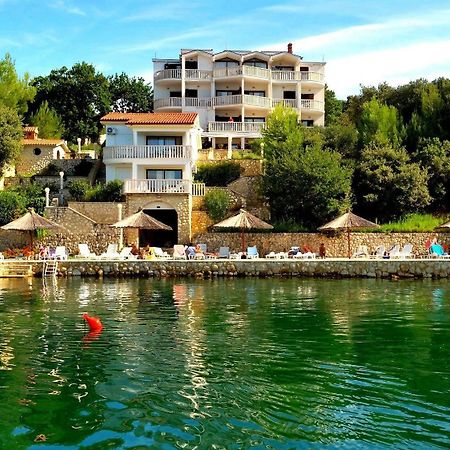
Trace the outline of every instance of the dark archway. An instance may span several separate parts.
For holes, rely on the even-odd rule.
[[[144,213],[148,214],[163,223],[172,227],[172,231],[158,230],[159,231],[151,230],[139,230],[139,242],[141,247],[150,246],[169,248],[178,243],[178,216],[175,209],[143,209]]]

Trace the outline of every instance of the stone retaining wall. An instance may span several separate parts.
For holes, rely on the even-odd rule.
[[[150,261],[144,260],[130,261],[72,260],[60,262],[58,266],[59,276],[136,277],[192,277],[203,278],[226,277],[294,277],[362,278],[389,278],[393,279],[402,278],[450,278],[450,260],[428,260],[424,259],[408,260],[353,260],[343,259],[339,260],[327,259],[305,260],[215,260],[193,261],[157,260]],[[43,262],[32,261],[34,275],[41,275],[43,266]],[[8,264],[7,260],[0,262],[0,264]]]

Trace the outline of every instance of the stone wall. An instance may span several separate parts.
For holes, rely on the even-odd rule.
[[[53,161],[53,154],[54,146],[24,145],[19,159],[16,164],[16,175],[32,175],[39,172],[46,167],[49,163]],[[38,155],[34,154],[34,148],[39,148],[42,152]]]
[[[346,257],[348,250],[348,238],[346,233],[333,234],[309,233],[245,233],[246,246],[257,246],[261,256],[273,251],[275,252],[286,251],[292,246],[300,246],[307,245],[311,247],[317,253],[320,243],[324,242],[327,252],[327,256],[334,257]],[[350,241],[352,254],[361,245],[367,245],[370,252],[374,252],[377,246],[384,245],[387,249],[396,244],[403,245],[410,242],[413,246],[413,253],[421,255],[425,252],[424,244],[431,234],[427,233],[362,233],[352,232]],[[241,237],[239,232],[233,233],[219,233],[215,232],[201,234],[195,237],[195,242],[206,243],[209,251],[218,251],[220,246],[228,246],[233,251],[241,251]],[[450,233],[440,233],[436,235],[440,243],[450,245]]]
[[[118,207],[119,203],[107,202],[74,202],[70,201],[68,204],[69,207],[81,213],[90,218],[96,222],[102,224],[113,224],[119,220],[118,211]],[[125,208],[125,204],[121,203],[123,205],[122,212],[122,217],[124,219],[126,210]]]
[[[59,276],[136,277],[190,277],[203,278],[226,277],[316,277],[339,278],[388,278],[392,279],[403,278],[450,278],[450,262],[445,260],[427,260],[423,259],[411,260],[334,260],[328,259],[306,260],[206,260],[202,261],[174,260],[141,260],[129,261],[97,260],[93,261],[72,259],[58,263]],[[42,274],[43,262],[31,261],[33,272],[37,275]],[[9,261],[2,261],[0,266],[5,267]]]
[[[260,176],[262,173],[263,163],[262,165],[262,160],[248,159],[234,159],[220,158],[215,160],[199,161],[200,164],[204,163],[208,165],[220,164],[224,162],[225,159],[228,162],[238,163],[240,166],[242,171],[241,176],[247,177],[256,176]]]

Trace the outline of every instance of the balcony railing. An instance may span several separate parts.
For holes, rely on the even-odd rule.
[[[208,122],[208,131],[211,132],[253,132],[258,133],[267,125],[263,122]]]
[[[104,147],[103,160],[116,159],[189,159],[191,156],[191,146],[175,145],[126,145],[122,146]]]
[[[312,110],[324,111],[324,102],[315,100],[303,99],[301,101],[301,108]]]
[[[125,194],[134,193],[159,193],[182,194],[190,194],[194,196],[205,196],[205,183],[193,183],[189,180],[169,179],[156,179],[128,180],[130,179],[124,181],[123,191]]]
[[[217,106],[238,105],[242,104],[250,106],[254,106],[266,108],[271,108],[271,102],[269,98],[265,97],[243,94],[238,95],[220,96],[212,98],[212,105]]]
[[[166,98],[154,99],[154,107],[155,109],[168,107],[176,107],[181,108],[183,105],[183,98],[179,97],[170,97]]]
[[[155,73],[154,77],[155,81],[163,79],[181,79],[181,69],[165,69],[159,71]]]
[[[297,100],[295,99],[273,99],[272,102],[272,106],[274,107],[280,103],[287,107],[297,108]]]
[[[213,71],[196,69],[185,69],[185,79],[198,80],[211,80],[213,76],[216,78],[221,78],[241,76],[246,76],[259,78],[267,80],[271,79],[275,81],[303,81],[324,82],[324,74],[319,72],[303,71],[273,70],[245,65],[233,67],[214,69]],[[156,72],[154,77],[155,81],[166,79],[172,79],[181,80],[182,76],[182,69],[165,69]]]
[[[182,100],[184,100],[184,105],[182,105],[188,107],[205,108],[211,108],[211,98],[198,98],[186,97]]]

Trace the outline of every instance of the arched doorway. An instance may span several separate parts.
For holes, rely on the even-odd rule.
[[[178,215],[176,210],[169,204],[162,202],[156,202],[153,204],[147,205],[143,210],[143,212],[151,216],[172,228],[172,231],[158,230],[159,231],[149,230],[139,230],[139,238],[140,246],[145,246],[149,245],[158,247],[169,248],[178,243]]]

